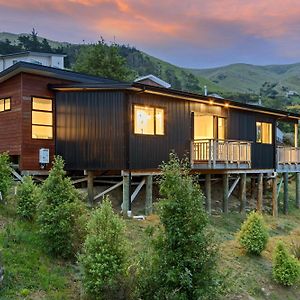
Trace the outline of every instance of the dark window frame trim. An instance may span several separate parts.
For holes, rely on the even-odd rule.
[[[163,137],[166,136],[166,107],[161,106],[157,106],[144,104],[136,103],[132,103],[132,129],[134,135],[141,136]],[[150,108],[153,108],[154,110],[154,134],[136,133],[135,130],[135,106]],[[156,131],[156,109],[162,109],[163,111],[164,122],[163,123],[164,129],[164,133],[162,134],[157,134]]]
[[[46,97],[40,96],[31,96],[31,139],[34,140],[53,141],[54,139],[54,111],[53,106],[54,98],[49,97],[45,96]],[[52,125],[48,125],[38,124],[33,123],[32,118],[32,113],[33,111],[51,113],[52,115]],[[35,126],[39,126],[43,127],[52,128],[52,137],[50,138],[33,138],[32,135],[32,127]],[[51,111],[47,110],[33,109],[33,99],[35,98],[43,99],[47,100],[51,100]]]
[[[8,112],[12,110],[11,108],[12,104],[12,97],[10,96],[8,97],[2,97],[1,96],[0,101],[3,100],[4,100],[4,110],[2,111],[0,111],[0,113],[3,113]],[[10,108],[9,109],[5,109],[5,103],[8,98],[10,101]]]
[[[273,124],[272,122],[260,121],[256,121],[255,123],[255,127],[256,133],[255,142],[258,144],[269,145],[273,145],[274,141],[273,143]],[[263,125],[262,125],[263,123],[268,124],[272,125],[271,126],[271,141],[272,142],[268,143],[262,141],[263,133]],[[261,125],[261,141],[257,141],[257,123],[260,123]]]

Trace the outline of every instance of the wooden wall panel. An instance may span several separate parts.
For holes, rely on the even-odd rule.
[[[0,153],[8,151],[10,155],[20,155],[21,153],[21,103],[21,75],[16,76],[0,84],[0,98],[11,97],[11,111],[0,112]]]
[[[50,156],[52,160],[55,153],[55,129],[54,132],[54,136],[53,140],[44,140],[32,139],[31,118],[31,102],[33,96],[40,97],[49,97],[53,99],[53,109],[54,125],[55,123],[55,95],[52,91],[48,89],[48,84],[57,84],[66,83],[67,81],[60,80],[48,77],[45,77],[26,73],[22,73],[22,112],[23,110],[22,119],[22,145],[21,168],[23,170],[40,170],[39,161],[39,148],[50,148]],[[51,167],[50,163],[47,169]]]

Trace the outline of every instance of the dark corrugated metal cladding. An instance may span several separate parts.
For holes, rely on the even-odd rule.
[[[62,156],[65,160],[67,170],[119,170],[126,169],[124,127],[124,105],[125,97],[123,92],[98,91],[96,92],[59,92],[56,96],[56,153]]]

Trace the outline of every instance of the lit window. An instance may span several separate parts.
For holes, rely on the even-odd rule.
[[[33,98],[32,101],[32,138],[35,139],[52,139],[53,137],[53,118],[52,99],[40,98]]]
[[[134,108],[134,134],[156,135],[164,135],[164,109],[159,108],[139,106],[135,105]]]
[[[218,139],[223,140],[225,140],[225,135],[226,125],[226,121],[225,123],[226,119],[224,118],[219,117],[217,118],[218,126]]]
[[[272,144],[272,123],[260,122],[256,122],[256,141],[257,143]]]
[[[4,99],[0,99],[0,112],[7,111],[11,109],[11,99],[9,98],[2,98]]]

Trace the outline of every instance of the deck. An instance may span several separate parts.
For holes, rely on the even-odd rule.
[[[225,140],[208,139],[202,140],[193,140],[191,144],[191,151],[192,155],[191,160],[191,165],[193,169],[251,169],[251,142],[247,141]]]
[[[297,147],[278,146],[277,149],[277,160],[276,171],[279,172],[300,172],[300,148],[298,147]]]

